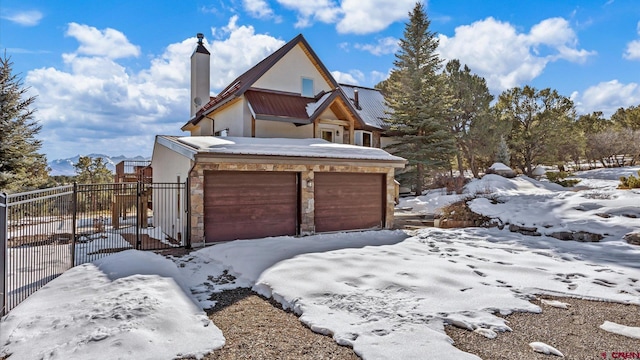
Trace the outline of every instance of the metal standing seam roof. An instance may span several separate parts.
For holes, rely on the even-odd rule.
[[[340,84],[340,87],[345,94],[349,99],[353,108],[364,122],[369,126],[375,127],[381,129],[388,127],[387,119],[389,119],[389,113],[390,109],[386,106],[385,100],[383,95],[380,91],[376,89],[352,85]],[[354,102],[354,97],[355,89],[358,89],[360,109],[356,108]]]

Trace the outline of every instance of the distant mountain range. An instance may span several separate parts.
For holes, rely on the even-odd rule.
[[[92,158],[101,157],[107,163],[107,168],[113,172],[115,172],[115,165],[124,160],[135,160],[142,161],[151,159],[142,156],[130,157],[122,155],[113,157],[102,154],[90,154],[88,155],[77,155],[73,157],[65,159],[59,159],[48,162],[48,166],[51,168],[50,175],[54,176],[61,175],[66,175],[71,176],[76,175],[75,169],[73,165],[79,161],[80,156],[88,156]]]

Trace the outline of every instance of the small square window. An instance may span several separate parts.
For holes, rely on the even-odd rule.
[[[334,131],[330,130],[322,130],[321,133],[322,140],[323,139],[329,142],[334,142]]]
[[[313,79],[307,78],[302,78],[302,93],[301,91],[302,96],[307,97],[314,97],[314,86]]]

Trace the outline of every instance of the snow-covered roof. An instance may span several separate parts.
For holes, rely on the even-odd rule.
[[[321,139],[264,138],[234,137],[194,136],[178,137],[165,136],[162,138],[188,146],[198,153],[246,155],[261,155],[276,156],[322,158],[370,160],[385,161],[403,163],[405,159],[392,155],[381,149],[361,146],[331,143]]]
[[[318,101],[309,103],[306,105],[306,109],[307,115],[311,117],[320,106],[331,96],[331,92],[327,92],[329,93],[324,94]]]

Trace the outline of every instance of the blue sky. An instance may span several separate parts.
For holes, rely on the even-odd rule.
[[[303,1],[292,0],[168,1],[88,1],[3,0],[0,10],[0,47],[14,61],[14,71],[20,74],[32,94],[38,96],[36,118],[43,126],[40,136],[44,143],[42,150],[50,160],[91,153],[150,156],[155,134],[187,135],[179,130],[189,117],[189,57],[195,46],[195,34],[201,31],[212,54],[212,94],[216,93],[233,79],[299,33],[303,34],[327,67],[340,82],[372,86],[386,77],[393,65],[397,39],[401,37],[408,14],[415,4],[415,0],[331,0]],[[492,94],[497,95],[510,87],[529,85],[539,88],[550,87],[573,99],[579,114],[602,110],[608,116],[618,108],[640,104],[640,4],[634,0],[553,1],[549,0],[526,1],[478,0],[457,1],[433,0],[425,3],[432,30],[440,36],[439,51],[443,59],[457,58],[486,79]]]

